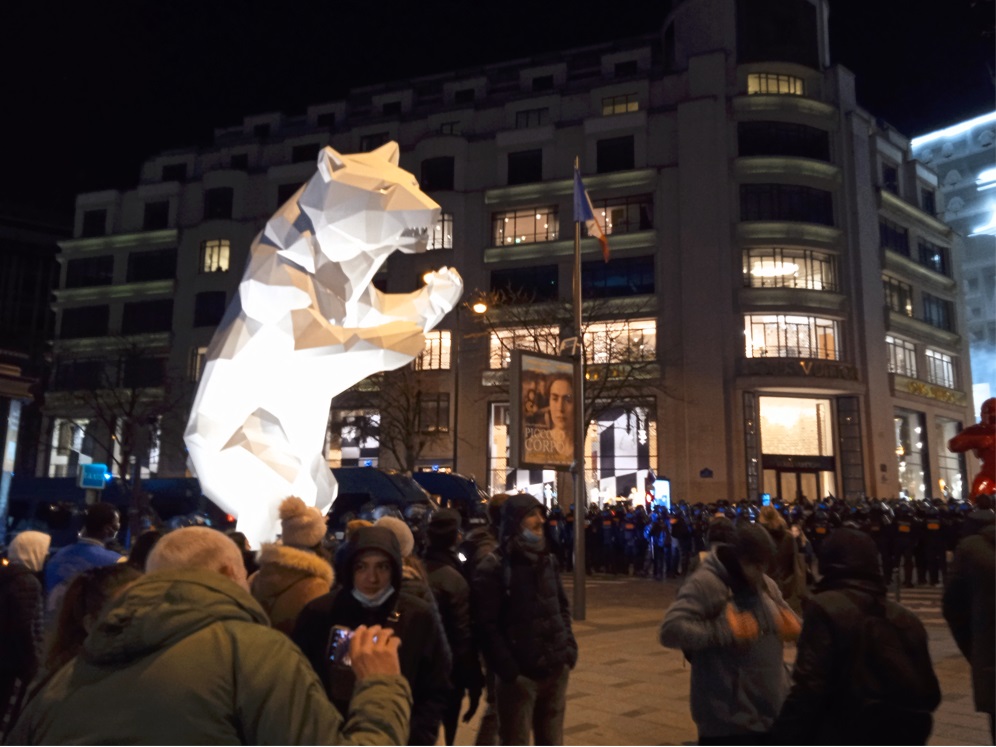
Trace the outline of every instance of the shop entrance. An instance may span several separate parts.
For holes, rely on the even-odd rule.
[[[837,495],[831,400],[817,398],[766,396],[760,397],[759,412],[761,443],[762,491],[784,502],[795,502],[804,498],[816,502],[829,494]]]
[[[775,469],[777,470],[765,470],[764,479],[765,492],[783,502],[790,503],[798,501],[804,497],[810,500],[817,500],[822,496],[820,487],[823,480],[819,471],[813,470]]]

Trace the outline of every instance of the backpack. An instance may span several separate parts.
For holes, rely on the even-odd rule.
[[[932,713],[940,703],[941,694],[928,649],[928,636],[920,620],[904,607],[888,600],[875,600],[871,607],[859,603],[850,593],[842,592],[852,607],[853,619],[857,621],[850,655],[850,666],[844,668],[855,720],[876,732],[869,735],[868,744],[925,744],[932,726]]]

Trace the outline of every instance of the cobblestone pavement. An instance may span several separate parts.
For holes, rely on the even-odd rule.
[[[690,668],[679,652],[662,648],[657,642],[657,628],[681,581],[669,580],[662,583],[642,578],[627,578],[596,574],[586,583],[587,620],[575,622],[574,627],[580,650],[579,662],[570,679],[565,726],[565,742],[569,745],[669,745],[696,744],[697,733],[688,708]],[[986,716],[974,712],[969,667],[952,640],[940,611],[941,587],[923,587],[902,590],[901,602],[916,613],[927,627],[934,665],[941,684],[943,700],[936,714],[930,745],[989,745],[989,730]],[[468,725],[460,724],[456,744],[473,744],[480,713]],[[573,602],[571,576],[564,576],[568,597]],[[793,662],[795,653],[794,646],[786,649],[786,661]]]

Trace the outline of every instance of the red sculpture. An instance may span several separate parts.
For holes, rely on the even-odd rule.
[[[948,451],[959,453],[971,450],[981,462],[981,469],[973,481],[970,497],[973,502],[978,495],[988,495],[996,493],[996,398],[989,398],[982,404],[979,423],[965,428],[948,441]]]

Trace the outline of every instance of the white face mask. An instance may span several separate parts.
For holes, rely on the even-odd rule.
[[[395,591],[393,586],[389,584],[380,592],[372,597],[364,594],[354,587],[352,591],[352,596],[366,608],[376,608],[383,604]]]

